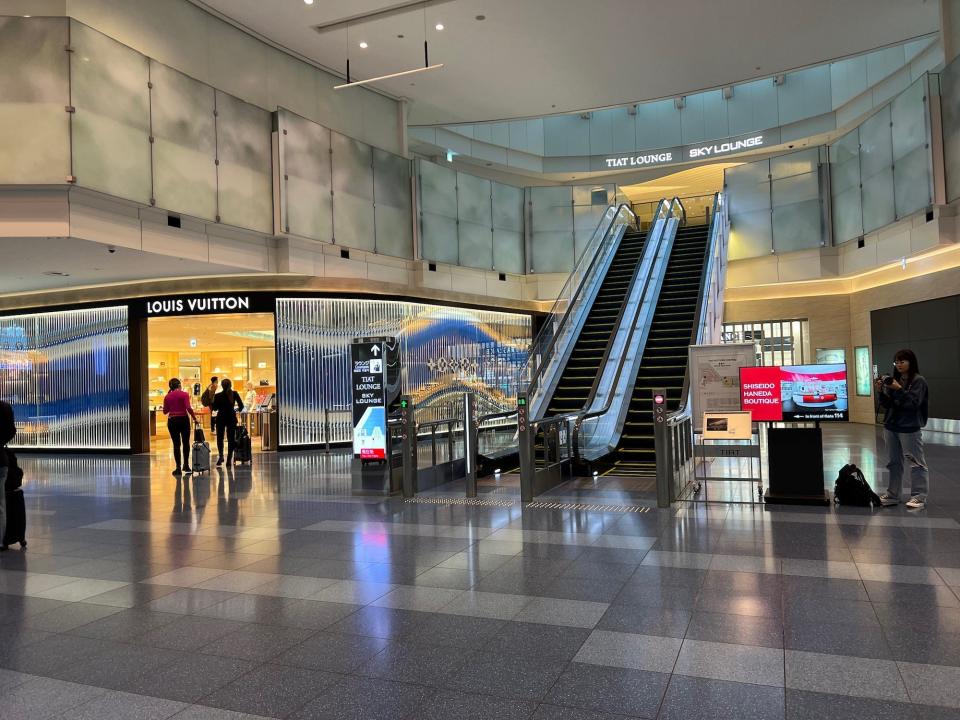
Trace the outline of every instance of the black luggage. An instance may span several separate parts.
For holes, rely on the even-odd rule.
[[[234,458],[236,462],[243,463],[252,462],[252,442],[246,427],[242,425],[238,425],[235,430],[234,439]]]
[[[26,548],[27,544],[25,536],[26,520],[26,515],[24,497],[21,488],[14,491],[6,493],[6,527],[3,538],[2,544],[5,548],[14,543],[19,543],[21,548]]]

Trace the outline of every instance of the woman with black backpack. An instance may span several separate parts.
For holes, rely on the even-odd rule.
[[[902,349],[894,355],[894,374],[878,377],[875,382],[879,393],[879,402],[884,411],[884,433],[888,454],[888,468],[890,472],[890,479],[887,491],[880,496],[881,505],[895,505],[900,502],[905,456],[911,466],[911,497],[905,506],[911,509],[923,509],[926,503],[929,481],[929,474],[924,454],[922,430],[928,420],[928,385],[920,374],[916,355],[912,350]]]

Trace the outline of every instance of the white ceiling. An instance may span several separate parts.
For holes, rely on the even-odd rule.
[[[148,322],[149,351],[186,352],[236,351],[252,347],[274,347],[274,317],[272,313],[238,314],[160,318],[150,318]],[[191,338],[198,340],[195,348],[190,345]],[[253,337],[244,334],[249,332]]]
[[[111,254],[104,244],[71,238],[1,238],[0,243],[2,279],[0,294],[11,294],[154,279],[230,274],[248,272],[235,267],[178,258],[119,247]],[[69,275],[47,275],[48,272],[61,272]]]
[[[594,108],[681,94],[765,76],[866,51],[936,31],[940,25],[937,0],[685,0],[449,0],[426,7],[426,36],[430,44],[430,63],[445,63],[444,69],[378,83],[377,89],[410,99],[410,124],[434,124],[502,119]],[[355,20],[348,33],[340,28],[320,35],[312,28],[398,6],[397,0],[317,0],[310,7],[301,0],[191,0],[266,38],[343,75],[349,46],[352,79],[367,78],[423,65],[424,11],[417,7],[380,20]],[[442,33],[434,30],[437,21],[445,24]],[[370,45],[365,51],[358,47],[361,39]]]

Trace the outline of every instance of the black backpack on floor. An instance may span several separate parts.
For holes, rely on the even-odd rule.
[[[854,464],[849,464],[841,468],[835,483],[834,494],[834,502],[842,505],[861,506],[881,506],[880,497],[875,493],[867,482],[861,470]]]

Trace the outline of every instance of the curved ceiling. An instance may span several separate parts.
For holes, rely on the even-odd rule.
[[[369,14],[409,4],[395,0],[316,0],[311,6],[300,0],[191,0],[198,5],[342,75],[349,47],[352,79],[361,79],[422,66],[424,36],[429,40],[431,63],[445,63],[443,69],[381,82],[374,87],[393,95],[410,99],[409,124],[443,124],[531,116],[588,109],[683,94],[823,62],[935,32],[940,24],[936,0],[745,0],[656,2],[649,0],[436,0],[373,19],[363,19]],[[343,26],[320,33],[314,27],[350,20],[349,32]]]

